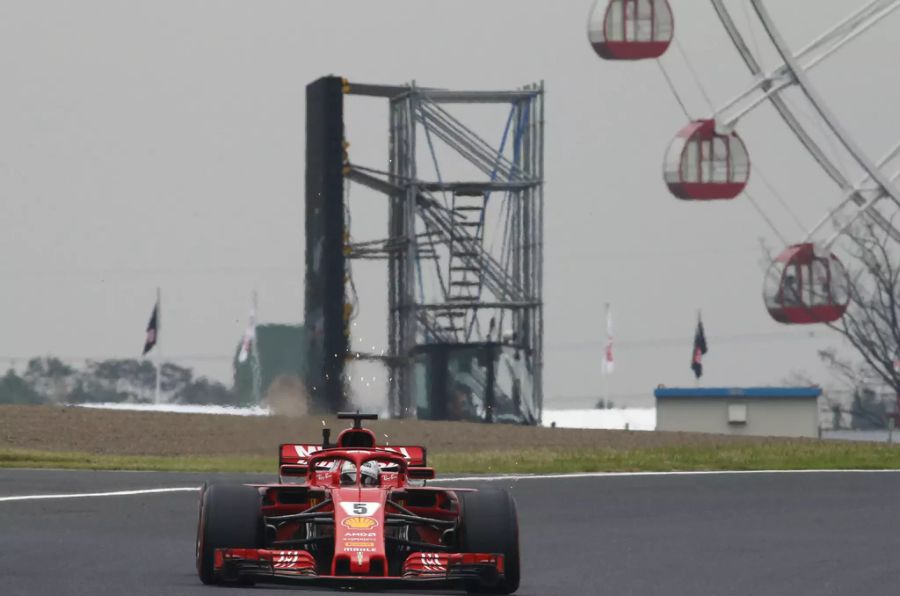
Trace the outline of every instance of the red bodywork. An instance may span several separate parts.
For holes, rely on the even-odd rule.
[[[468,581],[490,586],[503,579],[504,557],[499,553],[462,553],[455,534],[460,522],[460,503],[457,493],[468,490],[424,487],[424,480],[434,476],[433,470],[425,467],[427,453],[423,447],[348,447],[375,442],[370,430],[353,428],[342,432],[337,446],[325,448],[311,444],[282,444],[279,454],[280,484],[256,485],[261,495],[261,514],[266,530],[266,548],[222,548],[215,550],[214,569],[216,576],[226,581],[253,580],[259,582],[290,583],[341,586],[367,585],[374,588],[454,587]],[[358,471],[363,463],[375,460],[381,469],[379,486],[363,486],[358,475],[354,486],[341,485],[339,462],[352,461]]]

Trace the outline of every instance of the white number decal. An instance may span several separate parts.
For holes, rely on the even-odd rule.
[[[381,505],[380,503],[370,502],[341,502],[340,504],[347,515],[370,517],[375,515]]]

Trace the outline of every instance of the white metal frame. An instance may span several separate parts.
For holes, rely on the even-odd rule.
[[[900,231],[873,206],[885,197],[900,207],[900,190],[894,184],[900,173],[889,176],[883,171],[883,166],[900,154],[900,142],[877,162],[872,162],[828,107],[809,79],[807,72],[900,7],[900,0],[872,0],[863,6],[795,53],[791,52],[762,0],[749,0],[772,45],[783,60],[783,64],[766,74],[735,24],[723,0],[710,0],[725,30],[754,78],[753,84],[713,113],[717,125],[729,132],[743,116],[768,100],[808,152],[842,191],[844,198],[821,219],[807,234],[806,241],[819,241],[827,248],[862,214],[900,243]],[[820,121],[866,175],[854,184],[807,130],[780,93],[791,87],[798,88],[815,111]],[[835,231],[823,239],[816,238],[829,222]],[[856,209],[848,215],[845,208],[849,206]]]

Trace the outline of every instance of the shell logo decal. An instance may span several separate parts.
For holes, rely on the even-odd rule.
[[[370,529],[378,526],[378,522],[376,519],[369,517],[360,517],[356,516],[354,517],[347,517],[340,523],[345,527],[351,529]]]

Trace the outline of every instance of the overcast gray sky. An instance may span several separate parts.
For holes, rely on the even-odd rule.
[[[229,357],[245,325],[251,289],[259,289],[262,322],[300,322],[303,310],[304,85],[322,75],[335,74],[359,81],[480,89],[516,87],[543,79],[546,83],[545,405],[591,403],[567,398],[599,394],[604,302],[612,302],[617,346],[611,394],[648,404],[653,386],[694,384],[688,362],[697,309],[702,309],[710,345],[704,385],[777,384],[793,371],[804,371],[822,384],[828,381],[815,350],[840,343],[826,328],[784,327],[768,319],[761,298],[760,239],[780,245],[744,196],[728,203],[690,204],[671,198],[661,181],[661,161],[668,141],[686,121],[654,62],[606,63],[593,54],[585,36],[590,0],[344,1],[8,1],[0,4],[0,192],[5,209],[0,224],[0,356],[127,357],[138,355],[156,286],[163,288],[162,351],[167,355],[201,357],[184,362],[223,381],[230,379]],[[896,13],[816,70],[814,81],[847,128],[874,158],[900,138],[900,84],[896,75],[900,19]],[[808,228],[840,197],[769,108],[755,111],[737,126],[753,158],[750,191],[794,242],[804,235],[759,180],[762,171]],[[722,104],[751,80],[706,1],[674,0],[677,37],[714,103]],[[847,0],[768,2],[792,47],[799,48],[858,4]],[[383,270],[359,268],[356,279],[364,299],[354,338],[378,349],[385,347]],[[385,109],[353,106],[347,123],[353,158],[373,166],[386,141]],[[663,59],[696,118],[710,114],[680,54],[671,50]],[[375,199],[353,208],[374,229],[386,222],[385,204]],[[376,400],[385,388],[380,370],[365,369],[376,381],[359,393]],[[748,25],[741,2],[732,1],[740,26]],[[766,45],[757,27],[753,43]]]

